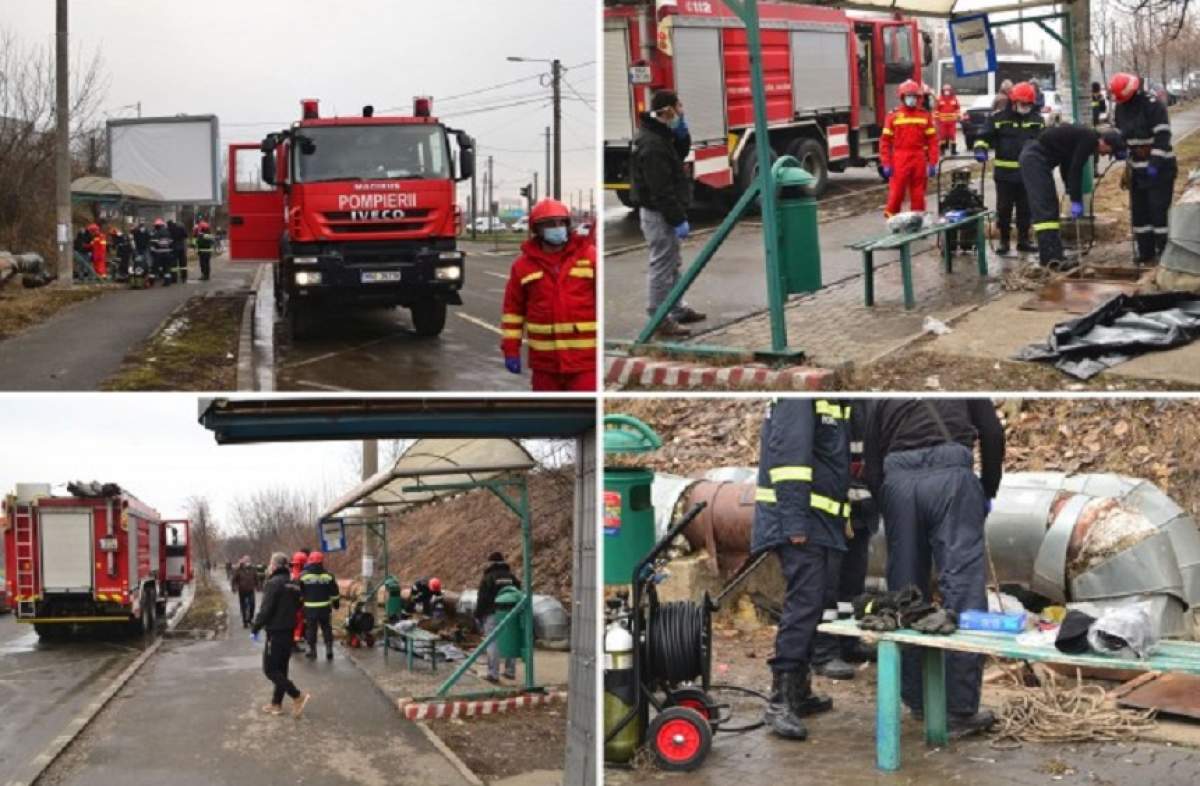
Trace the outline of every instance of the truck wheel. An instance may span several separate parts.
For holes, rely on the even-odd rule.
[[[434,337],[439,335],[444,329],[447,313],[447,305],[445,301],[437,300],[432,300],[416,304],[410,307],[414,327],[418,336],[425,337]]]
[[[33,627],[41,640],[46,641],[58,641],[65,638],[70,626],[62,624],[42,624],[34,623]]]
[[[746,192],[753,184],[758,174],[757,142],[751,142],[746,145],[739,160],[736,184],[738,195]],[[778,155],[771,149],[769,158],[773,164]]]
[[[787,149],[787,154],[795,158],[808,173],[813,175],[816,180],[812,188],[813,195],[818,197],[825,191],[829,176],[829,166],[823,147],[819,141],[809,138],[799,138],[791,142]]]

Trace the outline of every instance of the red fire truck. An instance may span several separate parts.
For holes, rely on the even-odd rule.
[[[73,625],[121,624],[138,633],[154,633],[165,618],[167,598],[192,579],[187,521],[164,522],[157,512],[115,484],[69,483],[66,495],[52,495],[50,484],[22,483],[4,501],[4,540],[7,590],[18,622],[32,623],[41,637],[67,634]]]
[[[655,90],[674,89],[682,101],[694,146],[687,162],[695,182],[701,189],[744,191],[757,175],[757,160],[746,29],[740,20],[721,0],[606,0],[604,27],[604,185],[629,207],[629,163],[632,139]],[[829,172],[877,164],[880,129],[888,111],[898,104],[895,87],[907,79],[921,80],[921,66],[931,61],[931,44],[912,21],[896,16],[850,14],[835,8],[765,1],[758,4],[771,154],[795,156],[817,179],[817,192],[825,188]]]
[[[408,307],[417,335],[438,336],[444,327],[448,304],[461,304],[464,254],[455,247],[461,216],[455,197],[455,182],[470,179],[474,170],[474,143],[467,133],[449,128],[432,116],[432,98],[417,97],[412,116],[375,116],[373,107],[364,107],[361,117],[320,117],[317,99],[302,100],[302,118],[281,132],[269,134],[260,144],[231,144],[227,161],[231,259],[275,259],[276,302],[293,337],[315,332],[318,305]],[[454,135],[458,149],[455,160],[448,140]]]

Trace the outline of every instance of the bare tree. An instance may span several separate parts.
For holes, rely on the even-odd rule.
[[[1191,5],[1191,0],[1120,0],[1120,4],[1136,19],[1140,17],[1147,17],[1157,21],[1161,28],[1166,40],[1174,40],[1185,27]]]
[[[202,496],[190,496],[185,502],[185,507],[190,524],[190,531],[192,551],[195,558],[208,568],[212,563],[213,558],[218,552],[218,543],[217,530],[211,514],[211,509],[207,498]]]
[[[283,488],[265,488],[234,500],[232,506],[232,514],[235,536],[240,536],[256,561],[264,562],[272,550],[291,551],[314,544],[316,536],[316,523],[320,510],[320,503],[315,493]]]

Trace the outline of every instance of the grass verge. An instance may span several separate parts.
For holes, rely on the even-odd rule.
[[[49,319],[62,310],[75,304],[96,298],[112,290],[113,286],[97,285],[82,285],[67,287],[46,287],[34,289],[24,289],[16,281],[0,292],[0,339],[11,337]]]

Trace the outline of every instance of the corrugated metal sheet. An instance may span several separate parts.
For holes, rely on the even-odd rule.
[[[712,28],[686,27],[676,26],[673,39],[676,91],[683,104],[693,142],[725,140],[725,102],[721,57],[720,30]]]
[[[794,111],[798,114],[823,109],[849,109],[852,101],[847,67],[848,59],[848,34],[844,31],[799,30],[791,32],[791,67]]]
[[[603,41],[604,70],[603,106],[604,140],[608,142],[631,140],[633,135],[633,96],[628,74],[629,56],[629,34],[627,26],[623,24],[618,27],[605,26]]]

